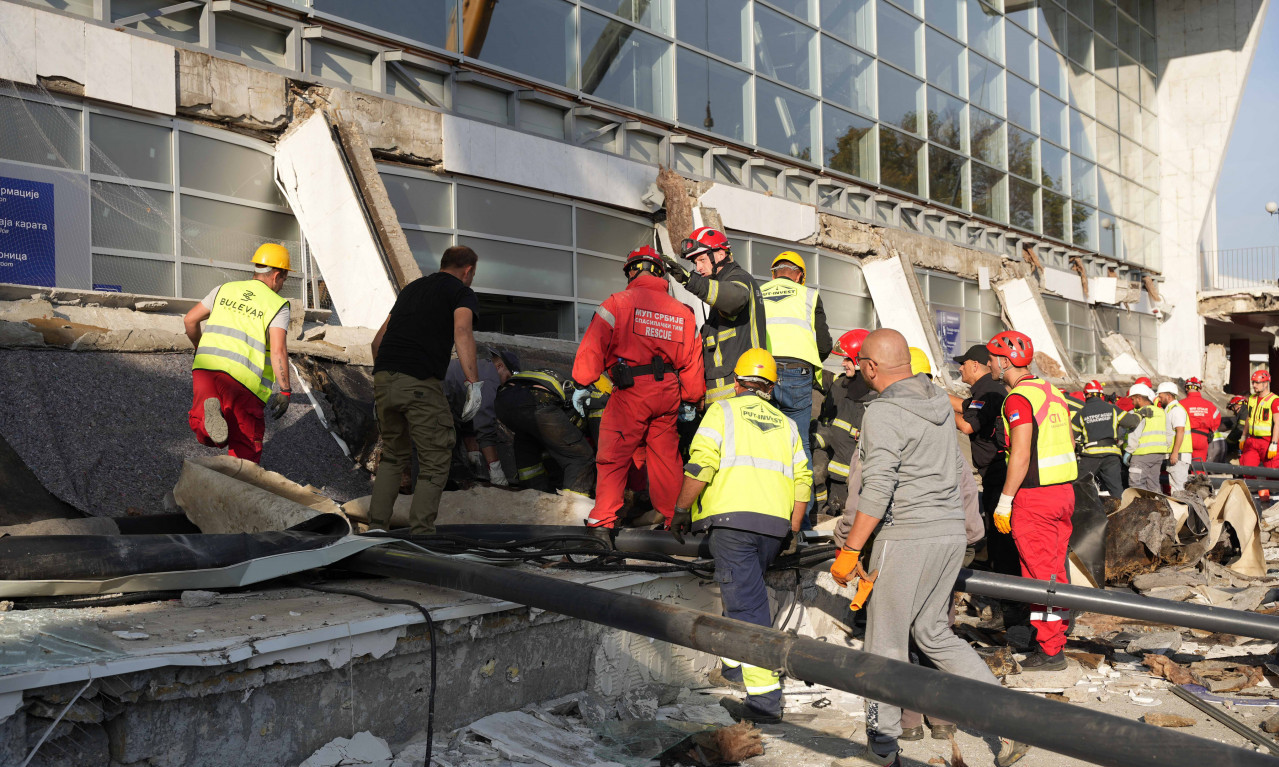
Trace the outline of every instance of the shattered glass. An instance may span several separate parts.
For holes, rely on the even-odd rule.
[[[717,728],[713,725],[671,720],[636,720],[632,721],[608,721],[592,727],[597,745],[595,749],[596,756],[601,759],[619,763],[627,767],[647,767],[651,761],[692,735]]]

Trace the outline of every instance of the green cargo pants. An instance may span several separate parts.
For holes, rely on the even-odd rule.
[[[410,464],[413,447],[417,448],[419,472],[410,510],[410,529],[414,535],[434,534],[441,496],[449,474],[451,454],[456,439],[452,414],[439,379],[422,380],[399,372],[380,371],[374,376],[375,404],[383,446],[381,459],[374,482],[369,514],[371,527],[389,529],[395,500],[398,494],[402,471]]]

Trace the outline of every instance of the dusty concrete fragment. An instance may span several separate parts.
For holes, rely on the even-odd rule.
[[[166,310],[168,306],[168,301],[156,300],[137,301],[134,305],[134,310],[142,312],[154,312]]]
[[[680,244],[695,228],[692,212],[693,202],[689,194],[685,179],[671,169],[663,167],[658,172],[656,184],[665,196],[664,204],[667,212],[666,224],[672,246],[678,250]]]
[[[1156,589],[1171,588],[1181,586],[1194,586],[1206,583],[1206,579],[1201,573],[1191,570],[1176,570],[1169,568],[1165,568],[1152,573],[1146,573],[1134,576],[1131,581],[1132,586],[1142,592],[1149,592]]]
[[[344,119],[358,126],[366,139],[368,149],[379,155],[420,164],[437,164],[443,162],[442,113],[350,90],[321,88],[322,93]]]
[[[1277,713],[1265,720],[1260,726],[1263,731],[1269,733],[1279,733],[1279,713]]]
[[[1175,587],[1157,588],[1146,591],[1144,594],[1152,598],[1162,599],[1172,601],[1185,601],[1194,596],[1195,592],[1190,586],[1173,586]]]
[[[1182,644],[1182,638],[1179,631],[1159,631],[1146,634],[1128,643],[1126,650],[1129,654],[1140,655],[1151,653],[1171,654],[1179,650]]]
[[[1060,671],[1035,671],[1022,669],[1022,673],[1004,678],[1004,686],[1011,688],[1064,689],[1071,688],[1083,678],[1084,672],[1080,664],[1068,660],[1067,668]]]
[[[189,590],[181,592],[181,601],[184,607],[195,608],[209,607],[216,603],[217,597],[219,596],[217,592],[198,590]]]
[[[1021,669],[1014,656],[1013,649],[1007,646],[1001,646],[990,652],[980,652],[983,658],[995,676],[1002,677],[1019,673]]]
[[[46,345],[44,335],[27,322],[20,322],[0,321],[0,346],[7,347],[38,347]]]
[[[437,524],[507,524],[511,523],[580,526],[593,507],[592,500],[580,496],[549,494],[534,490],[512,491],[493,487],[477,486],[465,491],[447,491],[442,496]],[[407,527],[413,495],[400,495],[396,498],[391,523],[392,527]],[[352,519],[364,522],[368,520],[368,509],[371,496],[367,496],[348,502],[341,509]]]
[[[1085,667],[1092,670],[1096,670],[1105,659],[1104,655],[1092,653],[1068,651],[1066,654],[1068,658],[1075,660]]]
[[[199,52],[178,47],[178,89],[177,110],[179,114],[226,123],[255,130],[279,130],[288,120],[287,104],[288,80],[283,76]]]
[[[1177,728],[1182,727],[1190,727],[1196,725],[1196,720],[1192,718],[1172,714],[1152,712],[1142,716],[1141,721],[1153,725],[1161,727]]]

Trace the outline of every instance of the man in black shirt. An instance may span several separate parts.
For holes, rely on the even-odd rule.
[[[447,480],[455,437],[453,419],[443,386],[454,344],[468,390],[461,420],[470,421],[482,402],[473,327],[479,304],[470,286],[476,270],[477,254],[467,246],[448,247],[442,256],[440,271],[413,281],[400,292],[392,310],[373,340],[375,404],[383,445],[382,457],[375,477],[370,508],[370,529],[388,529],[403,470],[409,465],[414,446],[418,452],[419,474],[410,510],[410,531],[416,535],[433,534],[441,495]]]

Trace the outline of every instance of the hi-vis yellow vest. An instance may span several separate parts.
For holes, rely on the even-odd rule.
[[[815,335],[815,314],[818,295],[817,290],[783,278],[778,278],[765,283],[761,288],[766,316],[767,350],[775,357],[787,357],[808,362],[816,368],[821,366]]]
[[[688,476],[708,483],[692,513],[695,531],[715,526],[746,530],[782,538],[790,529],[790,520],[797,501],[807,501],[811,495],[812,476],[798,431],[793,422],[772,404],[753,394],[743,394],[713,403],[708,407],[690,446],[690,456],[684,472]]]
[[[1022,487],[1035,487],[1061,484],[1073,481],[1078,477],[1078,470],[1071,423],[1071,411],[1062,392],[1046,381],[1032,377],[1019,382],[1009,393],[1024,396],[1031,405],[1036,431],[1031,466]],[[1005,434],[1012,435],[1006,415],[1001,415]]]
[[[1179,455],[1189,456],[1193,454],[1193,450],[1189,414],[1179,401],[1173,400],[1165,410],[1165,417],[1175,409],[1180,409],[1185,417],[1185,422]],[[1166,425],[1167,452],[1171,453],[1176,437],[1174,429]]]
[[[211,314],[204,328],[192,368],[225,372],[242,384],[264,402],[269,398],[275,379],[268,352],[268,326],[287,301],[258,279],[224,283],[217,292]]]
[[[1132,455],[1140,455],[1167,454],[1170,448],[1169,441],[1169,436],[1166,426],[1166,412],[1157,404],[1153,404],[1149,407],[1151,416],[1143,418],[1142,431]]]
[[[1273,393],[1268,393],[1259,397],[1255,395],[1250,395],[1247,402],[1248,410],[1248,424],[1245,436],[1260,437],[1270,437],[1273,432],[1272,406],[1277,395]]]

